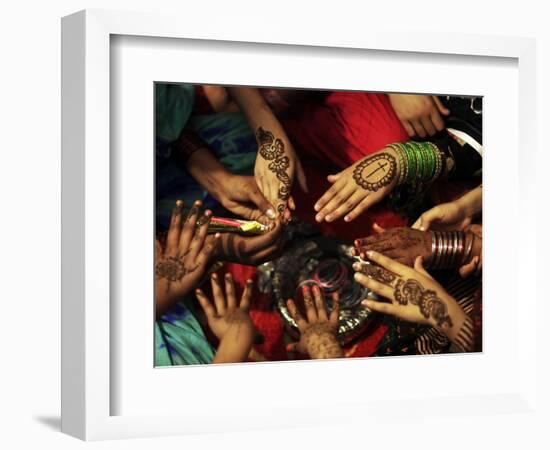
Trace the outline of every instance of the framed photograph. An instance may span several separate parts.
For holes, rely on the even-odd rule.
[[[166,15],[87,10],[63,18],[62,25],[62,276],[62,431],[87,440],[359,422],[383,413],[388,420],[406,414],[424,414],[436,407],[441,416],[533,411],[535,396],[536,355],[525,342],[535,341],[536,331],[527,317],[528,304],[535,308],[536,296],[527,268],[517,262],[535,253],[535,236],[509,232],[534,219],[529,173],[534,167],[535,42],[524,38],[421,34],[374,30],[331,36],[319,31],[307,35],[229,26],[211,31]],[[392,389],[377,389],[367,380],[383,380]],[[522,284],[522,307],[518,308],[518,285]],[[504,236],[507,243],[506,258],[501,257]]]

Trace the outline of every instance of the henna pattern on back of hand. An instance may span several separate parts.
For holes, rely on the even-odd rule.
[[[264,130],[261,126],[256,132],[256,136],[260,146],[259,151],[260,156],[266,160],[272,162],[268,165],[268,169],[273,172],[282,184],[279,188],[278,193],[278,198],[284,202],[290,197],[291,187],[291,180],[288,172],[290,165],[290,161],[284,152],[284,144],[282,140],[278,138],[275,139],[274,135],[269,131]],[[277,208],[279,213],[284,213],[285,205],[280,204]]]
[[[353,173],[353,177],[357,185],[363,188],[363,189],[375,192],[391,183],[397,174],[397,166],[396,159],[390,153],[382,152],[366,158],[361,161],[355,168]]]
[[[436,292],[432,290],[426,289],[415,279],[411,279],[407,280],[399,279],[395,286],[394,293],[395,300],[401,305],[412,304],[418,306],[422,315],[428,320],[432,316],[438,327],[446,326],[451,327],[453,326],[451,318],[447,313],[447,308],[444,302],[438,298]]]
[[[186,267],[184,261],[184,255],[173,257],[168,257],[156,264],[155,271],[157,277],[167,279],[167,293],[170,289],[171,283],[181,281],[185,276],[194,272],[199,266],[199,264],[191,267]]]
[[[373,279],[382,283],[389,284],[393,283],[396,278],[395,274],[380,266],[372,264],[363,264],[361,270],[364,274]]]

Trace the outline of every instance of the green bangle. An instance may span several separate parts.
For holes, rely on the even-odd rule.
[[[397,155],[400,168],[400,171],[398,180],[397,185],[403,184],[406,178],[408,168],[405,159],[405,155],[400,143],[391,144],[387,146],[395,151]]]

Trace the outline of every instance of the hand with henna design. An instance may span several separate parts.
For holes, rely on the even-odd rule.
[[[364,300],[363,305],[374,311],[391,315],[406,321],[431,325],[443,333],[453,342],[460,338],[464,333],[463,327],[469,323],[469,319],[458,303],[426,272],[422,265],[422,257],[417,258],[413,268],[408,267],[376,252],[368,251],[366,255],[372,264],[354,263],[355,281],[368,288],[378,295],[390,301]]]
[[[307,192],[306,177],[298,157],[281,124],[257,88],[237,87],[228,87],[229,92],[247,119],[256,136],[258,147],[258,154],[256,158],[254,173],[258,187],[269,203],[275,207],[279,215],[289,219],[290,211],[295,206],[290,196],[295,178],[303,190]]]
[[[211,277],[212,292],[214,300],[213,304],[200,288],[196,290],[196,295],[207,318],[209,327],[220,342],[216,355],[213,361],[215,363],[240,362],[245,360],[252,346],[255,334],[255,330],[249,312],[253,284],[252,280],[248,280],[239,302],[238,303],[233,278],[228,272],[225,276],[225,295],[221,286],[218,275],[214,273]]]
[[[325,221],[330,222],[345,216],[344,220],[348,222],[353,220],[366,210],[382,200],[393,190],[397,183],[401,169],[395,151],[390,148],[384,148],[378,152],[368,156],[335,175],[329,175],[328,180],[332,185],[315,204],[314,208],[317,212],[315,219],[319,222]]]
[[[183,213],[183,202],[178,200],[173,211],[164,249],[157,240],[156,245],[156,260],[155,264],[156,286],[156,317],[158,318],[193,288],[205,272],[211,256],[219,240],[219,235],[214,236],[209,243],[205,243],[208,225],[212,213],[208,210],[204,213],[208,219],[197,229],[196,224],[201,201],[195,202],[184,224]]]
[[[303,286],[304,303],[306,312],[306,318],[303,318],[292,299],[287,300],[289,313],[296,323],[300,332],[300,339],[297,343],[291,344],[287,347],[288,351],[296,350],[302,353],[307,354],[313,359],[328,359],[345,357],[337,338],[339,313],[339,298],[336,293],[333,297],[333,308],[329,315],[326,309],[325,301],[319,288],[315,286],[311,289],[307,286]]]
[[[378,252],[384,255],[408,266],[412,268],[417,257],[421,256],[426,260],[431,256],[432,237],[430,233],[416,230],[406,227],[402,227],[385,230],[376,224],[373,227],[376,234],[368,237],[355,240],[352,252],[353,256],[359,256],[366,261],[366,253],[370,250]]]

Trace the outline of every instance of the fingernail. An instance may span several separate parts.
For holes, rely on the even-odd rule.
[[[218,278],[216,273],[213,273],[211,276],[211,278],[217,280],[217,278]]]
[[[359,240],[355,240],[354,242],[354,246],[358,247],[360,246],[360,242]]]
[[[315,203],[314,208],[315,211],[319,211],[320,208],[318,204],[316,204]]]
[[[370,250],[366,252],[366,256],[370,258],[374,256],[374,252]]]
[[[360,303],[364,306],[370,307],[372,303],[372,301],[370,300],[366,300],[366,299],[364,300]]]
[[[204,214],[206,216],[210,216],[212,215],[212,211],[210,210],[206,210]]]
[[[357,250],[354,248],[352,248],[351,251],[352,256],[357,256]]]
[[[181,207],[183,205],[183,201],[181,200],[177,200],[176,202],[176,206],[179,207]]]
[[[358,271],[361,270],[361,266],[360,263],[356,262],[352,264],[352,266],[354,270]]]
[[[425,231],[425,227],[424,226],[420,226],[419,230],[421,231]]]
[[[217,232],[214,237],[217,239],[219,239],[221,235],[219,234],[221,233]]]
[[[245,282],[249,285],[252,285],[253,284],[253,280],[251,279],[249,279]]]
[[[267,209],[266,214],[269,218],[274,219],[275,219],[276,216],[274,210],[272,208],[268,208],[270,209]]]
[[[231,274],[230,273],[226,273],[225,276],[226,279],[230,279],[231,278]]]
[[[357,271],[354,275],[354,279],[357,281],[359,281],[361,277],[359,273]]]
[[[350,217],[349,216],[345,216],[344,219],[344,221],[349,222],[350,221]]]
[[[328,222],[330,222],[332,220],[332,216],[331,215],[327,215],[329,216],[326,216],[325,220]]]
[[[315,218],[317,222],[322,222],[323,220],[323,215],[321,214],[317,214]]]

